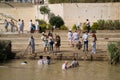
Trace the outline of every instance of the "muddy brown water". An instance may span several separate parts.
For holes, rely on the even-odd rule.
[[[116,66],[108,64],[108,62],[106,61],[79,61],[80,66],[75,68],[71,68],[65,71],[62,71],[61,67],[63,62],[65,61],[52,61],[50,65],[44,65],[40,66],[37,64],[37,60],[27,60],[28,64],[24,65],[21,65],[21,62],[23,62],[23,60],[14,60],[12,61],[4,64],[0,64],[0,80],[120,80],[120,65],[116,65]],[[70,63],[72,61],[68,61],[70,65]]]

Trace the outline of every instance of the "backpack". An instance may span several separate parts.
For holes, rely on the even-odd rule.
[[[54,41],[51,40],[50,43],[52,46],[54,43]]]

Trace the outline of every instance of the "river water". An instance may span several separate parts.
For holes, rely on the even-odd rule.
[[[94,62],[88,61],[79,61],[80,66],[75,68],[71,68],[65,71],[63,71],[62,72],[61,67],[64,61],[51,61],[53,62],[49,65],[45,65],[39,66],[37,64],[37,60],[27,60],[28,64],[24,65],[21,65],[21,62],[23,62],[23,60],[14,60],[4,64],[0,64],[0,80],[120,80],[120,65],[114,65],[116,66],[108,64],[108,62],[100,61],[92,61]],[[67,61],[70,62],[72,61]]]

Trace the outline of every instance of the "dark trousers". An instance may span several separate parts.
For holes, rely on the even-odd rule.
[[[84,41],[84,52],[85,50],[88,51],[88,41]]]
[[[90,26],[87,26],[87,31],[89,34],[90,30]]]

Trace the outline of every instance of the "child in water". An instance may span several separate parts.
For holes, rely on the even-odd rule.
[[[67,66],[68,62],[69,61],[65,61],[62,65],[62,70],[67,70],[68,68],[68,64]]]
[[[49,65],[50,63],[50,58],[51,60],[50,56],[48,56],[44,58],[44,64],[45,64]]]
[[[62,65],[62,70],[67,70],[69,68],[73,68],[79,66],[79,64],[77,60],[75,59],[77,58],[74,58],[71,64],[68,66],[68,61],[65,61]]]

